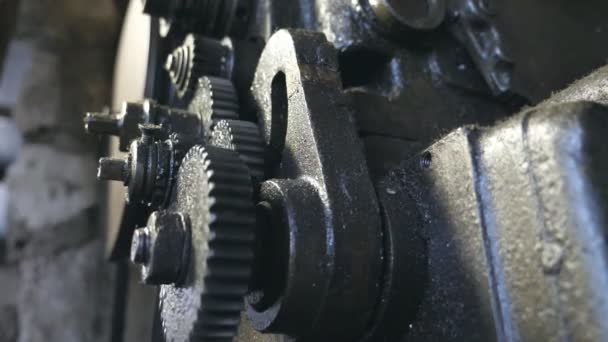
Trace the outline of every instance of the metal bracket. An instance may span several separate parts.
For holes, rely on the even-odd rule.
[[[260,59],[252,88],[253,94],[260,108],[259,122],[268,152],[267,164],[276,166],[267,170],[267,177],[280,179],[272,182],[280,185],[282,193],[289,197],[290,192],[296,192],[298,198],[318,198],[319,207],[299,205],[289,209],[297,213],[286,217],[291,224],[278,226],[274,229],[289,229],[288,234],[293,237],[304,225],[319,232],[318,238],[306,247],[294,251],[294,244],[290,244],[290,258],[297,258],[314,260],[318,264],[304,269],[288,269],[286,284],[279,302],[288,297],[304,302],[312,298],[297,293],[296,289],[315,289],[314,307],[304,314],[289,314],[278,302],[279,310],[258,311],[250,306],[249,315],[255,327],[270,331],[275,327],[282,333],[298,336],[320,336],[325,339],[353,340],[362,335],[372,318],[379,295],[382,264],[380,211],[365,161],[363,151],[349,107],[348,98],[343,94],[338,68],[337,53],[322,34],[296,30],[280,30],[271,37]],[[320,223],[314,227],[310,227],[297,217],[309,217]],[[276,189],[270,184],[262,186],[261,201],[272,195],[263,189]],[[301,317],[307,317],[293,326],[284,322]],[[291,259],[288,268],[302,264]],[[290,278],[298,276],[297,287],[289,285],[296,283]],[[300,271],[311,272],[306,276]]]

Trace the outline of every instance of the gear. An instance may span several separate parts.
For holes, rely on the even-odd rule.
[[[259,129],[255,124],[247,121],[237,120],[220,120],[214,124],[210,142],[211,145],[227,149],[237,151],[242,161],[248,166],[252,176],[257,183],[264,178],[264,142],[260,134]]]
[[[142,137],[132,142],[127,159],[117,158],[103,158],[99,159],[98,179],[110,181],[121,181],[128,188],[126,199],[128,203],[136,203],[154,207],[162,206],[169,201],[168,190],[171,186],[174,171],[174,150],[173,143],[168,140],[163,141],[159,139],[161,127],[156,125],[146,124],[140,126]]]
[[[231,61],[231,50],[229,45],[225,44],[221,41],[207,38],[198,35],[190,34],[186,36],[182,45],[176,48],[167,58],[165,68],[168,72],[171,80],[175,87],[180,98],[190,93],[195,89],[199,78],[205,75],[219,77],[228,77]]]
[[[211,146],[207,147],[195,146],[188,153],[181,166],[177,177],[174,209],[190,217],[192,252],[190,266],[183,285],[162,285],[160,292],[160,313],[166,341],[231,341],[237,332],[245,295],[247,291],[252,269],[255,216],[255,211],[252,196],[251,178],[246,167],[235,152]]]
[[[214,77],[205,76],[198,80],[198,85],[193,98],[188,108],[189,112],[199,113],[202,119],[206,132],[211,132],[213,122],[218,120],[225,119],[235,120],[239,118],[239,106],[238,97],[235,88],[230,80]]]

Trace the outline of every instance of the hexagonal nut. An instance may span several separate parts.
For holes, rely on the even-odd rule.
[[[163,210],[152,213],[149,218],[147,226],[149,233],[149,258],[142,268],[142,279],[144,283],[150,285],[173,284],[179,284],[184,280],[188,266],[191,247],[191,242],[190,223],[188,217],[180,213]]]

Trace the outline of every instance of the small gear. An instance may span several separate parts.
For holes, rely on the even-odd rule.
[[[260,134],[259,128],[253,123],[247,121],[237,120],[219,120],[214,124],[210,142],[211,145],[227,149],[237,151],[242,161],[248,166],[252,176],[256,182],[263,180],[264,174],[264,142]]]
[[[196,88],[198,79],[205,75],[217,77],[228,77],[231,61],[231,50],[229,45],[223,43],[222,41],[206,38],[199,35],[189,34],[186,37],[182,45],[178,47],[168,56],[165,64],[165,68],[168,72],[171,80],[177,91],[178,96],[181,98],[192,92]]]
[[[213,122],[218,120],[225,119],[235,120],[239,118],[239,103],[236,91],[231,81],[229,80],[216,77],[205,76],[198,80],[198,85],[188,109],[190,112],[197,113],[201,116],[206,132],[211,132]]]
[[[188,153],[181,166],[177,177],[174,209],[188,216],[191,224],[192,253],[185,281],[182,285],[162,285],[160,292],[160,314],[166,341],[231,341],[237,332],[245,295],[247,291],[252,269],[254,233],[256,219],[252,194],[253,190],[249,173],[246,167],[235,152],[211,146],[205,147],[195,146]]]

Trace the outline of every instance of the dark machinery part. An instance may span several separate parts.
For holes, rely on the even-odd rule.
[[[172,82],[176,88],[178,96],[183,97],[189,92],[195,90],[199,78],[203,76],[211,76],[227,78],[231,75],[233,62],[230,44],[222,41],[211,39],[196,35],[189,34],[182,45],[177,48],[168,56],[165,67],[169,74]]]
[[[112,115],[105,113],[88,113],[85,118],[85,127],[88,132],[97,134],[118,136],[120,149],[129,152],[128,159],[101,158],[98,177],[104,180],[122,181],[128,188],[127,198],[121,225],[117,227],[110,227],[106,232],[106,253],[111,260],[119,260],[127,257],[133,231],[139,223],[146,222],[147,216],[151,211],[163,206],[167,202],[175,169],[189,148],[204,141],[206,136],[200,114],[188,112],[159,105],[153,101],[146,100],[142,103],[125,103],[120,114]],[[142,137],[141,127],[145,130],[148,126],[153,129],[147,138]]]
[[[337,154],[319,147],[327,140],[352,146],[358,143],[356,132],[347,108],[348,98],[340,94],[336,52],[321,35],[301,32],[280,31],[267,45],[254,80],[254,96],[262,104],[267,96],[271,97],[260,113],[260,121],[266,140],[255,138],[257,128],[238,121],[218,121],[214,127],[211,143],[221,144],[219,136],[228,133],[237,153],[208,146],[204,148],[195,147],[181,165],[175,187],[176,198],[170,208],[190,217],[193,244],[192,248],[194,261],[186,278],[193,277],[195,282],[179,286],[163,286],[161,290],[161,319],[166,337],[171,340],[196,340],[196,336],[230,338],[236,333],[243,297],[248,289],[253,293],[248,298],[247,316],[256,329],[313,339],[326,338],[353,339],[364,334],[366,326],[372,319],[380,289],[381,258],[380,213],[372,185],[363,162],[362,146],[348,154]],[[257,177],[262,177],[264,169],[259,161],[264,159],[263,149],[253,150],[238,146],[244,142],[272,147],[275,159],[279,152],[280,167],[265,173],[275,179],[262,183],[258,198],[262,208],[267,207],[267,220],[256,220],[264,232],[256,234],[262,250],[269,249],[286,252],[275,256],[286,259],[287,268],[274,269],[257,260],[254,275],[242,279],[225,270],[212,271],[204,266],[228,267],[237,261],[207,260],[207,253],[211,256],[227,254],[226,258],[243,257],[243,264],[254,256],[247,252],[247,242],[253,242],[255,215],[248,219],[246,204],[254,208],[252,176],[249,170],[257,170]],[[215,274],[220,276],[228,272],[220,285],[209,279],[218,291],[239,290],[225,295],[237,301],[230,304],[213,297],[206,291],[216,289],[199,284]],[[298,153],[310,156],[309,163],[299,163],[296,155],[278,146],[293,146],[302,138],[313,143],[300,143]],[[221,314],[225,321],[221,331],[207,331],[217,310],[229,310]],[[290,116],[290,122],[278,122],[271,118],[279,110],[285,110],[284,117]],[[307,54],[311,47],[323,47],[314,51],[319,57],[315,65]],[[347,216],[335,216],[330,214],[338,210],[348,210],[354,214]],[[237,241],[214,242],[222,234]],[[237,188],[242,179],[248,179],[249,188]],[[224,251],[207,251],[216,245],[228,249]],[[323,129],[328,125],[336,128],[334,135]],[[286,92],[295,92],[301,94],[287,99]],[[202,300],[210,296],[214,301],[208,303]],[[353,321],[361,328],[352,330]],[[267,236],[276,245],[268,245]],[[235,159],[229,163],[218,159]],[[238,285],[238,279],[246,283]]]
[[[132,234],[138,222],[144,221],[150,210],[154,210],[165,206],[170,193],[173,176],[181,160],[192,146],[204,143],[211,138],[211,130],[214,120],[229,119],[238,119],[239,105],[236,91],[229,80],[213,77],[201,77],[195,91],[188,111],[160,105],[153,100],[146,100],[141,103],[125,103],[120,114],[114,115],[106,113],[88,113],[85,118],[85,129],[90,133],[119,136],[120,150],[129,152],[127,159],[101,158],[98,179],[120,181],[127,185],[128,191],[125,212],[121,226],[112,228],[107,235],[107,251],[113,260],[127,257]],[[154,126],[152,135],[144,139],[141,129]]]
[[[166,341],[372,341],[605,340],[608,329],[601,319],[608,313],[606,252],[606,145],[600,137],[607,127],[605,97],[605,71],[508,120],[524,104],[533,104],[604,62],[608,48],[597,41],[608,33],[600,14],[606,3],[594,0],[587,3],[467,0],[407,0],[179,1],[145,1],[146,11],[172,24],[165,41],[180,44],[167,65],[174,85],[158,82],[159,93],[180,95],[132,109],[135,115],[91,115],[86,118],[89,131],[120,136],[123,148],[136,155],[168,142],[172,163],[149,159],[144,175],[169,174],[177,177],[148,177],[137,189],[138,202],[154,206],[147,227],[136,230],[130,249],[133,262],[141,265],[144,283],[161,285],[159,321]],[[100,176],[130,182],[134,172],[128,161],[104,160]],[[157,133],[142,136],[131,128],[143,124],[158,124]],[[576,64],[563,47],[558,55],[550,50],[570,44],[578,46]],[[532,37],[549,36],[525,44],[526,29]],[[583,18],[579,24],[570,20],[572,12]],[[163,202],[149,195],[164,192]]]
[[[264,145],[259,129],[256,125],[250,122],[239,120],[230,120],[222,119],[214,123],[211,137],[209,143],[214,146],[238,152],[239,156],[242,160],[249,168],[251,175],[254,179],[254,183],[258,183],[264,179],[265,168],[264,159],[265,158]]]
[[[417,318],[407,339],[414,341],[447,340],[487,341],[492,340],[552,340],[601,341],[608,338],[608,327],[605,323],[607,274],[605,233],[607,204],[605,172],[608,168],[605,159],[608,148],[602,137],[608,126],[608,108],[591,102],[573,102],[532,108],[493,128],[468,127],[457,130],[435,144],[419,156],[403,163],[381,186],[387,189],[402,189],[415,199],[422,217],[429,244],[429,281]]]
[[[450,25],[453,33],[466,47],[472,57],[490,89],[495,96],[503,97],[511,95],[513,71],[513,59],[507,56],[501,35],[491,18],[496,14],[493,1],[470,0],[460,0],[452,2],[451,15],[455,18],[455,22]]]
[[[608,10],[608,3],[601,0],[594,0],[583,2],[574,2],[566,0],[542,1],[512,0],[508,1],[484,0],[452,0],[451,11],[455,19],[452,30],[466,46],[491,88],[503,84],[508,93],[520,95],[534,104],[548,97],[555,91],[566,87],[572,82],[604,64],[608,48],[598,47],[597,42],[605,39],[607,26],[605,18],[602,14]]]
[[[406,33],[409,31],[429,31],[437,28],[443,21],[446,15],[446,0],[426,0],[420,1],[404,0],[364,0],[364,6],[368,6],[374,20],[386,33]]]
[[[278,32],[269,40],[259,62],[252,91],[260,107],[259,122],[269,156],[270,164],[279,166],[268,171],[268,176],[279,179],[262,184],[261,201],[278,205],[279,220],[289,239],[287,278],[283,280],[286,284],[281,296],[268,308],[249,307],[248,316],[256,329],[316,339],[352,339],[362,334],[373,313],[378,294],[381,265],[380,216],[376,198],[364,161],[363,150],[358,139],[349,109],[349,99],[341,92],[336,50],[326,41],[323,35],[300,31],[283,31]],[[349,154],[338,151],[344,146],[349,146]],[[331,215],[338,212],[348,212],[348,215]]]
[[[113,135],[119,137],[119,147],[121,151],[127,152],[133,140],[139,138],[141,134],[140,130],[140,126],[145,124],[160,125],[160,131],[158,134],[160,138],[167,138],[172,134],[178,134],[184,140],[193,140],[193,145],[202,141],[205,135],[201,113],[199,112],[190,112],[178,109],[160,105],[152,100],[146,100],[141,103],[124,103],[122,111],[118,115],[113,115],[105,113],[87,113],[85,120],[85,130],[90,133],[105,135]]]
[[[200,113],[206,130],[210,133],[212,124],[215,120],[228,119],[238,119],[240,107],[237,92],[230,80],[210,76],[206,76],[198,79],[198,86],[188,107],[189,111]]]
[[[251,178],[247,168],[235,152],[224,149],[197,146],[191,149],[180,168],[175,187],[176,191],[175,198],[170,210],[189,218],[191,230],[191,249],[189,267],[183,283],[172,285],[162,285],[160,291],[160,312],[163,330],[168,341],[229,341],[236,335],[243,304],[243,298],[247,291],[252,266],[255,218]]]
[[[191,254],[191,228],[189,218],[178,212],[158,211],[151,214],[146,227],[135,230],[131,248],[131,262],[142,266],[142,280],[144,284],[151,285],[174,284],[181,285],[184,281],[188,271]]]
[[[192,1],[182,0],[144,0],[144,12],[155,17],[164,18],[174,31],[181,32],[192,32],[218,38],[222,38],[229,34],[235,36],[241,36],[245,34],[249,26],[249,21],[254,0],[196,0]]]
[[[160,126],[146,124],[139,126],[142,134],[140,139],[133,141],[129,150],[128,158],[124,160],[109,158],[100,158],[97,179],[104,180],[122,181],[128,189],[126,199],[127,203],[135,203],[147,206],[158,207],[168,202],[169,186],[173,176],[174,165],[174,150],[172,140],[159,141],[161,130]]]

